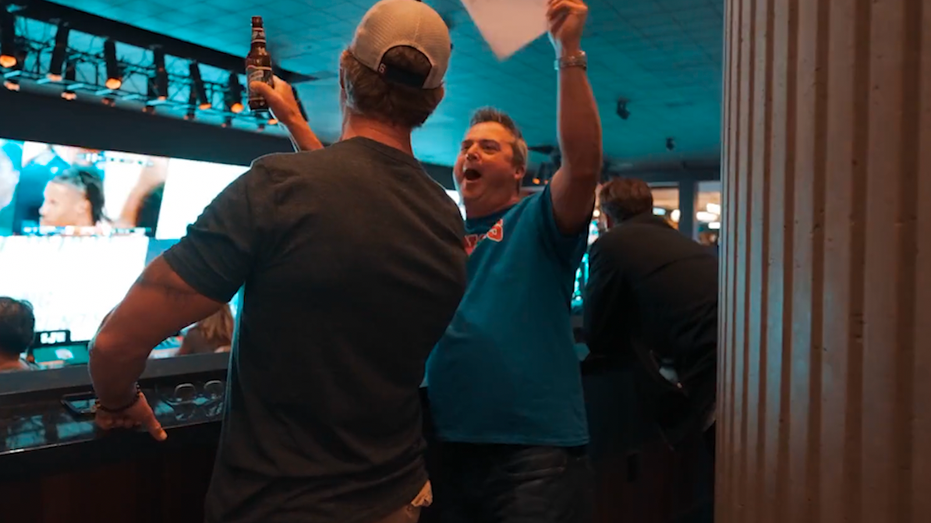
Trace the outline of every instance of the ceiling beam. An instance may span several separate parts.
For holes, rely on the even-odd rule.
[[[150,49],[156,46],[164,50],[166,54],[180,58],[194,61],[232,72],[245,73],[245,57],[237,56],[136,27],[123,23],[43,0],[0,0],[0,5],[5,6],[19,16],[53,24],[64,22],[68,23],[72,29],[96,36],[111,38],[122,43],[145,49]],[[292,84],[296,80],[307,81],[309,77],[290,71],[282,70],[277,72],[278,76]],[[249,22],[246,16],[244,24]]]

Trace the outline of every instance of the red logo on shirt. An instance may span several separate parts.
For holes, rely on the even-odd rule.
[[[499,220],[487,233],[487,238],[493,241],[499,242],[503,240],[503,220]]]
[[[481,234],[470,234],[465,236],[464,241],[464,246],[466,251],[470,256],[480,241],[486,238],[493,241],[498,242],[502,241],[504,236],[503,227],[503,219],[501,219],[492,226],[487,233]]]

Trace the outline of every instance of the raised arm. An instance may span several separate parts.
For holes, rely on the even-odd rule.
[[[264,97],[276,119],[286,128],[296,151],[310,151],[324,148],[323,144],[317,137],[302,114],[292,87],[276,76],[274,80],[274,89],[263,82],[253,82],[249,87]]]
[[[550,33],[559,65],[558,106],[558,136],[563,163],[552,180],[551,187],[555,222],[563,234],[573,234],[585,229],[590,222],[594,203],[594,195],[602,167],[602,131],[597,105],[587,75],[587,62],[581,47],[581,39],[588,10],[583,0],[550,0],[548,13]]]

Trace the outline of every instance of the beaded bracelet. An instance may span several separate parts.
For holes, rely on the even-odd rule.
[[[131,401],[127,404],[118,408],[110,408],[106,407],[100,403],[99,398],[95,402],[95,409],[111,414],[118,414],[134,406],[139,401],[142,396],[142,391],[138,384],[136,384],[135,393]]]

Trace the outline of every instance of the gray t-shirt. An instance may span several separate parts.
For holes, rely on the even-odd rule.
[[[418,391],[426,358],[453,316],[465,288],[467,258],[463,245],[463,225],[458,208],[412,156],[369,139],[354,138],[315,152],[267,156],[254,162],[251,169],[223,191],[164,258],[185,282],[207,297],[226,303],[245,284],[230,368],[228,400],[215,470],[206,503],[207,521],[348,523],[378,520],[413,499],[428,478],[423,464],[422,414]]]

